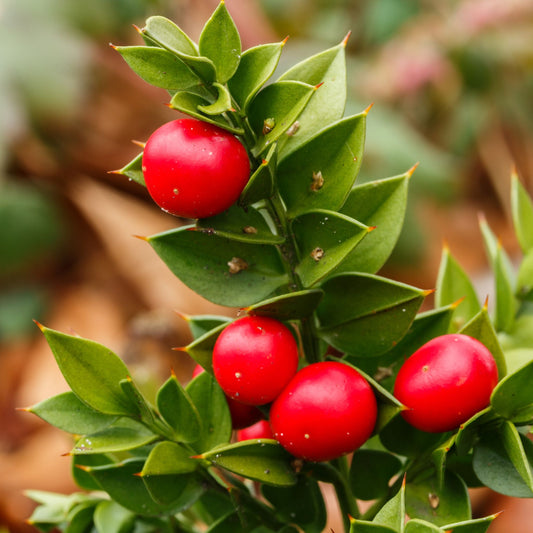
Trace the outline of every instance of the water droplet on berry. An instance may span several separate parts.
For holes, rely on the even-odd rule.
[[[239,372],[235,372],[235,376],[238,380],[239,379],[242,377],[242,374]]]

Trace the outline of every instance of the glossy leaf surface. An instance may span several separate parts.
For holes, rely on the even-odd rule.
[[[216,341],[220,332],[223,330],[229,321],[220,321],[211,329],[207,331],[202,335],[198,337],[185,347],[180,350],[184,351],[206,370],[208,373],[213,374],[212,365],[212,352]]]
[[[251,315],[272,317],[281,321],[305,318],[311,315],[315,311],[324,293],[319,289],[310,289],[289,293],[269,299],[245,308],[246,312]]]
[[[398,533],[404,533],[406,506],[405,483],[403,483],[399,491],[392,498],[388,500],[375,516],[373,522],[376,524],[389,527]]]
[[[242,306],[250,305],[270,296],[277,290],[287,284],[287,278],[277,251],[273,246],[253,244],[234,241],[215,235],[210,235],[195,231],[191,231],[191,227],[185,227],[152,236],[147,239],[156,252],[178,278],[196,292],[214,303],[229,306]],[[229,264],[234,258],[242,260],[247,267],[236,273],[231,273]]]
[[[118,170],[113,172],[113,173],[127,176],[129,180],[133,181],[146,188],[146,186],[142,169],[142,159],[143,153],[141,152],[131,161],[122,168]]]
[[[93,518],[95,527],[97,531],[105,531],[108,533],[125,533],[133,528],[135,519],[135,514],[131,511],[121,506],[113,501],[103,501],[98,503],[95,509]]]

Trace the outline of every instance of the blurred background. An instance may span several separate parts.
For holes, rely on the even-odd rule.
[[[20,410],[67,388],[32,318],[58,330],[94,339],[121,355],[147,385],[166,379],[171,365],[182,380],[188,379],[192,364],[169,349],[189,342],[186,322],[177,314],[232,313],[204,301],[178,282],[146,244],[132,235],[149,235],[184,222],[160,212],[149,200],[144,189],[108,171],[121,168],[140,151],[131,141],[145,141],[153,129],[177,116],[165,106],[167,94],[140,81],[108,44],[141,44],[133,24],[142,27],[148,15],[168,15],[196,40],[204,23],[219,2],[215,0],[94,0],[85,3],[68,0],[0,0],[0,473],[0,530],[14,532],[33,531],[24,522],[34,506],[22,493],[26,488],[64,492],[73,491],[68,457],[61,456],[71,445],[67,436]],[[279,69],[340,42],[348,32],[349,113],[358,112],[374,103],[368,119],[367,143],[360,181],[401,174],[420,161],[412,180],[407,220],[398,247],[384,270],[387,276],[425,288],[434,288],[443,240],[469,273],[482,283],[487,271],[477,217],[481,211],[510,254],[518,252],[509,217],[509,178],[513,164],[529,192],[533,190],[533,5],[529,0],[226,0],[240,32],[244,48],[289,37]],[[480,491],[473,494],[476,515],[507,510],[491,527],[491,531],[533,531],[522,519],[533,511],[533,504]]]

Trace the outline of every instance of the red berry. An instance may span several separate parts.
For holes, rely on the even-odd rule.
[[[272,318],[255,316],[248,316],[235,320],[223,330],[216,341],[213,352],[213,369],[215,377],[227,396],[249,405],[261,405],[269,403],[277,397],[295,373],[298,366],[298,350],[296,342],[289,329],[282,323]]]
[[[481,342],[468,336],[460,334],[447,334],[435,338],[424,345],[408,358],[400,369],[395,382],[394,395],[409,409],[401,412],[404,419],[414,427],[427,432],[443,432],[455,429],[475,414],[489,405],[491,393],[498,380],[498,373],[495,361],[491,353]]]
[[[232,428],[237,430],[248,427],[263,418],[263,414],[257,407],[244,404],[226,396],[226,400],[229,408],[232,422]],[[194,368],[192,376],[193,378],[206,370],[199,364]]]
[[[272,439],[273,437],[272,431],[269,424],[266,420],[262,420],[246,428],[242,429],[237,432],[237,441],[243,441],[253,439]]]
[[[289,383],[273,404],[270,413],[270,422],[274,437],[285,448],[296,457],[313,461],[324,461],[334,459],[357,449],[370,437],[375,426],[377,414],[377,402],[371,387],[365,379],[352,367],[340,362],[318,362],[302,368]]]
[[[250,164],[246,149],[234,135],[218,127],[202,121],[187,118],[172,121],[165,124],[152,133],[145,146],[142,159],[142,165],[145,182],[149,193],[155,202],[164,210],[174,215],[189,218],[203,218],[215,215],[225,210],[235,203],[247,183],[250,173]]]

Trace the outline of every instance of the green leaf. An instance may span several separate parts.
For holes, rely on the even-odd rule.
[[[162,48],[142,46],[118,46],[113,48],[120,54],[133,71],[145,81],[153,86],[169,90],[182,90],[199,85],[201,81],[180,58],[171,52]]]
[[[215,66],[216,70],[216,78],[219,83],[226,83],[233,75],[237,69],[239,64],[241,51],[241,43],[238,31],[230,15],[225,6],[224,0],[222,0],[206,23],[201,33],[199,40],[199,51],[201,55],[209,58]]]
[[[94,526],[98,532],[115,533],[127,533],[133,530],[135,519],[135,514],[131,511],[121,506],[113,501],[103,501],[97,504],[94,514]]]
[[[405,503],[405,479],[400,489],[395,496],[386,502],[373,519],[373,523],[384,526],[390,527],[398,533],[404,533],[406,508]]]
[[[323,292],[319,289],[309,289],[300,291],[289,293],[263,301],[245,308],[246,312],[251,315],[271,317],[281,321],[300,319],[309,317],[315,310],[323,296]]]
[[[239,65],[235,73],[228,83],[229,88],[233,97],[244,113],[246,112],[250,101],[273,74],[278,64],[285,41],[260,45],[248,49],[242,53]]]
[[[489,516],[477,519],[450,524],[443,526],[444,530],[451,533],[485,533],[494,519],[499,515],[495,514]]]
[[[23,410],[36,415],[50,424],[62,430],[72,434],[86,434],[96,432],[108,426],[116,420],[116,416],[103,414],[92,409],[82,402],[79,399],[74,393],[69,391],[57,395],[36,404]]]
[[[141,473],[141,477],[154,500],[161,504],[170,504],[182,506],[187,506],[198,498],[203,491],[199,479],[189,474],[196,470],[198,463],[190,457],[190,452],[176,443],[165,441],[155,446],[148,457]]]
[[[95,502],[86,502],[75,505],[72,509],[69,510],[67,518],[68,520],[68,524],[64,531],[66,533],[85,533],[92,524],[93,520],[93,516],[96,504]]]
[[[362,500],[370,500],[386,497],[389,491],[389,483],[392,478],[399,473],[402,467],[402,461],[396,456],[381,450],[359,449],[354,453],[350,469],[349,479],[352,490],[355,497]]]
[[[280,486],[287,486],[294,485],[297,480],[296,474],[291,465],[292,456],[282,448],[278,442],[270,439],[254,439],[218,447],[202,454],[202,458],[210,462],[214,465],[250,479],[269,484]]]
[[[201,423],[198,412],[191,400],[178,381],[174,374],[161,386],[157,394],[156,402],[158,410],[163,418],[173,430],[176,440],[183,442],[194,442],[199,438],[201,430]]]
[[[140,424],[127,419],[123,419],[110,426],[95,433],[80,438],[75,444],[70,453],[73,455],[84,454],[102,454],[125,451],[133,449],[150,444],[159,437]]]
[[[152,16],[147,19],[145,27],[140,31],[152,41],[161,47],[166,49],[175,54],[200,78],[205,82],[209,84],[216,80],[216,69],[214,64],[209,58],[205,57],[199,56],[195,45],[185,33],[169,19],[161,16]]]
[[[231,437],[232,429],[231,417],[225,396],[213,377],[205,371],[190,382],[186,388],[186,391],[198,411],[200,419],[202,423],[202,430],[200,438],[191,444],[192,448],[200,453],[210,450],[216,446],[228,443]]]
[[[454,312],[454,319],[455,327],[459,329],[481,311],[481,307],[476,292],[470,279],[466,273],[451,254],[449,249],[446,245],[443,249],[438,274],[435,295],[435,305],[439,307],[459,302]]]
[[[252,148],[252,153],[256,156],[260,154],[271,144],[281,137],[296,120],[311,98],[317,92],[317,87],[300,82],[288,81],[281,81],[268,85],[257,94],[250,103],[248,111],[248,119],[257,139],[256,145]]]
[[[121,380],[120,384],[121,388],[132,403],[136,405],[139,413],[138,420],[144,423],[149,427],[154,427],[155,423],[156,415],[152,406],[150,405],[132,379],[129,376],[127,379]]]
[[[96,342],[78,337],[67,335],[40,325],[40,327],[53,353],[59,367],[68,384],[79,399],[95,410],[105,414],[114,415],[135,416],[139,413],[136,407],[124,393],[120,385],[120,381],[129,377],[129,372],[127,368],[117,355],[107,348]]]
[[[303,212],[291,221],[291,229],[294,235],[300,258],[296,271],[305,287],[310,287],[326,276],[340,264],[371,230],[366,226],[347,216],[333,211],[321,210]]]
[[[496,331],[509,331],[512,327],[514,322],[516,309],[516,303],[514,295],[514,286],[513,273],[511,263],[505,251],[490,229],[485,219],[480,219],[480,226],[488,256],[490,261],[494,277],[495,293],[494,320],[494,324]]]
[[[490,406],[472,416],[469,420],[462,424],[456,434],[455,443],[456,452],[460,455],[465,455],[470,452],[480,432],[484,430],[487,426],[498,418],[493,409]]]
[[[94,479],[83,467],[88,467],[110,465],[116,462],[114,458],[110,455],[90,454],[86,454],[82,455],[72,455],[71,470],[73,479],[78,486],[83,489],[89,491],[96,491],[100,490],[100,487]]]
[[[86,467],[86,469],[94,478],[98,483],[102,490],[106,491],[112,499],[122,506],[142,516],[158,516],[162,514],[172,514],[180,510],[181,505],[176,506],[172,503],[167,505],[159,504],[152,498],[141,477],[138,475],[142,470],[144,464],[143,460],[134,458],[116,464],[96,467]]]
[[[355,519],[351,518],[350,521],[350,528],[349,533],[397,533],[397,530],[393,529],[389,527],[362,520]]]
[[[414,519],[410,519],[406,524],[405,529],[405,533],[444,533],[444,530],[433,524],[424,520]]]
[[[284,238],[272,232],[261,212],[251,207],[244,209],[237,205],[233,205],[221,214],[211,217],[198,220],[196,226],[197,230],[209,234],[213,234],[233,240],[243,242],[261,244],[280,244],[284,242]]]
[[[296,484],[289,487],[283,487],[268,485],[263,485],[261,489],[264,496],[273,506],[280,517],[287,523],[291,523],[299,525],[306,533],[322,533],[326,525],[326,520],[327,516],[324,501],[318,483],[308,476],[299,476]]]
[[[182,318],[187,321],[192,335],[195,340],[201,337],[205,334],[218,327],[231,321],[229,317],[225,316],[211,315],[191,315],[191,316],[179,313]]]
[[[186,91],[180,91],[175,93],[170,102],[170,107],[192,117],[217,126],[237,135],[243,134],[243,130],[232,126],[221,115],[211,115],[201,112],[202,108],[208,108],[213,103],[198,94]]]
[[[370,274],[346,273],[333,276],[324,282],[321,287],[324,292],[324,296],[317,309],[317,315],[320,325],[319,334],[321,338],[337,349],[355,356],[365,357],[381,355],[394,346],[408,330],[427,292]]]
[[[381,269],[392,252],[395,246],[401,231],[407,205],[408,185],[413,169],[402,175],[390,178],[365,183],[361,185],[356,185],[350,192],[340,212],[353,218],[368,226],[375,228],[349,255],[344,261],[340,268],[343,271],[352,271],[374,273]]]
[[[525,187],[520,182],[515,170],[511,177],[511,210],[514,227],[517,238],[523,253],[526,254],[533,249],[533,203]]]
[[[285,156],[299,148],[319,130],[343,117],[346,101],[346,75],[345,54],[346,40],[336,46],[312,56],[293,66],[280,77],[279,81],[290,80],[303,82],[315,86],[324,84],[298,118],[298,128],[294,134],[285,138],[282,151]]]
[[[259,166],[250,177],[247,184],[242,192],[238,202],[239,205],[246,207],[254,203],[272,196],[274,189],[274,184],[276,172],[277,158],[277,143],[273,143]]]
[[[219,115],[224,113],[232,109],[231,96],[227,88],[220,84],[215,82],[212,86],[216,88],[218,96],[216,100],[212,104],[206,105],[199,105],[198,110],[208,115]]]
[[[286,204],[290,216],[295,216],[299,212],[317,209],[325,209],[336,211],[343,205],[353,185],[362,161],[365,135],[366,112],[343,119],[324,128],[289,155],[280,160],[278,167],[278,183],[281,194]]]
[[[210,526],[206,533],[246,533],[253,532],[260,523],[257,516],[249,510],[245,508],[233,511],[219,519]]]
[[[471,519],[470,501],[466,485],[456,474],[448,471],[444,477],[444,483],[440,487],[437,476],[433,476],[424,480],[408,481],[406,487],[406,512],[412,518],[421,518],[439,526],[452,522],[457,522]]]
[[[288,278],[284,270],[277,249],[273,246],[238,242],[216,235],[210,235],[196,231],[191,231],[191,225],[146,238],[149,243],[174,274],[193,290],[214,303],[227,306],[242,307],[255,303],[270,296],[279,289],[288,284]],[[231,266],[235,261],[243,263],[240,271],[232,273]]]
[[[216,341],[221,331],[225,328],[229,321],[223,321],[196,339],[188,345],[180,350],[185,352],[206,370],[208,373],[213,374],[212,365],[212,352]]]
[[[523,258],[518,269],[517,280],[517,288],[516,293],[518,298],[528,301],[533,301],[533,250],[529,250]]]
[[[533,360],[515,372],[508,375],[498,383],[492,393],[491,400],[491,404],[495,412],[508,420],[518,423],[524,423],[533,421],[533,389],[531,385],[533,378]]]
[[[488,431],[482,434],[479,441],[474,448],[473,463],[474,472],[483,484],[495,491],[511,497],[533,497],[533,492],[530,485],[531,468],[533,467],[533,443],[525,437],[521,436],[511,429],[511,422],[504,422],[506,429],[497,431]],[[518,471],[515,465],[514,461],[520,466]]]
[[[120,169],[112,172],[112,173],[121,175],[125,175],[131,181],[133,181],[146,188],[146,185],[142,169],[142,161],[143,153],[141,152],[130,162]]]
[[[507,371],[505,358],[493,325],[488,314],[486,305],[458,332],[472,337],[480,341],[491,353],[495,359],[498,370],[499,379],[501,379],[506,375]]]

